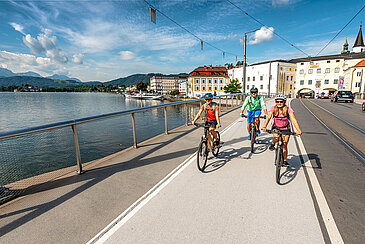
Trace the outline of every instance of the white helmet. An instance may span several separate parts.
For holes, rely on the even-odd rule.
[[[279,96],[278,94],[275,98],[275,102],[277,100],[282,100],[286,101],[286,96],[284,95],[279,94]]]

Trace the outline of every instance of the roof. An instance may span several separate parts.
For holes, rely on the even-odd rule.
[[[349,53],[330,55],[313,57],[299,58],[289,60],[289,62],[297,63],[301,62],[318,61],[322,60],[341,59],[346,59],[344,60],[351,59],[356,59],[365,58],[365,52],[362,52],[358,53]]]
[[[362,33],[362,29],[360,25],[360,28],[357,38],[353,47],[364,47],[364,43]]]
[[[203,76],[207,77],[214,76],[228,76],[227,70],[226,67],[222,66],[215,66],[209,65],[211,66],[202,66],[195,69],[188,75],[191,76]]]
[[[363,59],[363,60],[356,64],[354,67],[365,67],[365,59]]]

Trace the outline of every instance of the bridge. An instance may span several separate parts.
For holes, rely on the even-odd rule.
[[[265,132],[259,135],[254,153],[250,153],[245,120],[239,117],[238,108],[227,111],[222,117],[221,139],[225,142],[217,158],[210,156],[205,172],[201,172],[197,169],[195,156],[198,143],[203,132],[201,128],[190,126],[183,126],[170,131],[167,135],[160,135],[138,144],[138,150],[132,147],[88,164],[83,165],[84,174],[76,175],[73,171],[62,174],[56,179],[39,184],[33,191],[0,206],[0,242],[6,243],[213,243],[344,243],[343,232],[347,238],[346,230],[340,231],[319,182],[301,137],[292,137],[288,145],[290,166],[282,170],[280,184],[275,183],[274,152],[267,150],[271,136]],[[363,236],[351,233],[354,241],[360,241]],[[273,100],[267,100],[269,107],[273,105]]]

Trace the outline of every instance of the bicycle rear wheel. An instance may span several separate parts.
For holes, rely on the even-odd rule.
[[[214,145],[213,148],[212,152],[215,157],[217,157],[218,153],[219,153],[220,147],[219,145]],[[219,143],[220,141],[220,135],[218,131],[216,131],[217,136],[218,138]]]
[[[255,127],[253,127],[255,126],[251,127],[250,133],[251,143],[251,153],[255,152],[254,151],[254,146],[256,135]]]
[[[205,169],[208,156],[208,150],[206,141],[202,140],[199,145],[199,147],[197,153],[197,166],[200,171],[204,171],[204,169]]]
[[[283,161],[282,149],[279,145],[276,150],[275,163],[276,167],[276,171],[275,176],[276,174],[276,180],[277,184],[280,184],[280,172]]]

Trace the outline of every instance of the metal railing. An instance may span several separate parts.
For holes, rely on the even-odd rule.
[[[94,116],[78,119],[44,125],[11,131],[4,132],[0,132],[0,142],[14,138],[27,136],[46,131],[49,131],[61,128],[72,127],[73,145],[75,151],[77,174],[82,174],[83,172],[79,141],[77,130],[78,125],[120,116],[131,115],[133,139],[133,147],[138,148],[136,121],[135,114],[150,110],[159,109],[163,109],[164,113],[164,133],[169,134],[168,121],[168,115],[167,108],[173,106],[185,106],[185,125],[189,124],[188,104],[193,104],[203,104],[203,98],[190,100],[175,102],[127,110],[124,111],[111,113]],[[237,94],[233,95],[223,95],[215,97],[214,101],[219,104],[220,113],[224,109],[228,110],[228,109],[241,104],[242,100],[242,94]],[[0,185],[0,204],[2,201],[1,199],[4,192],[9,192],[4,185]]]

